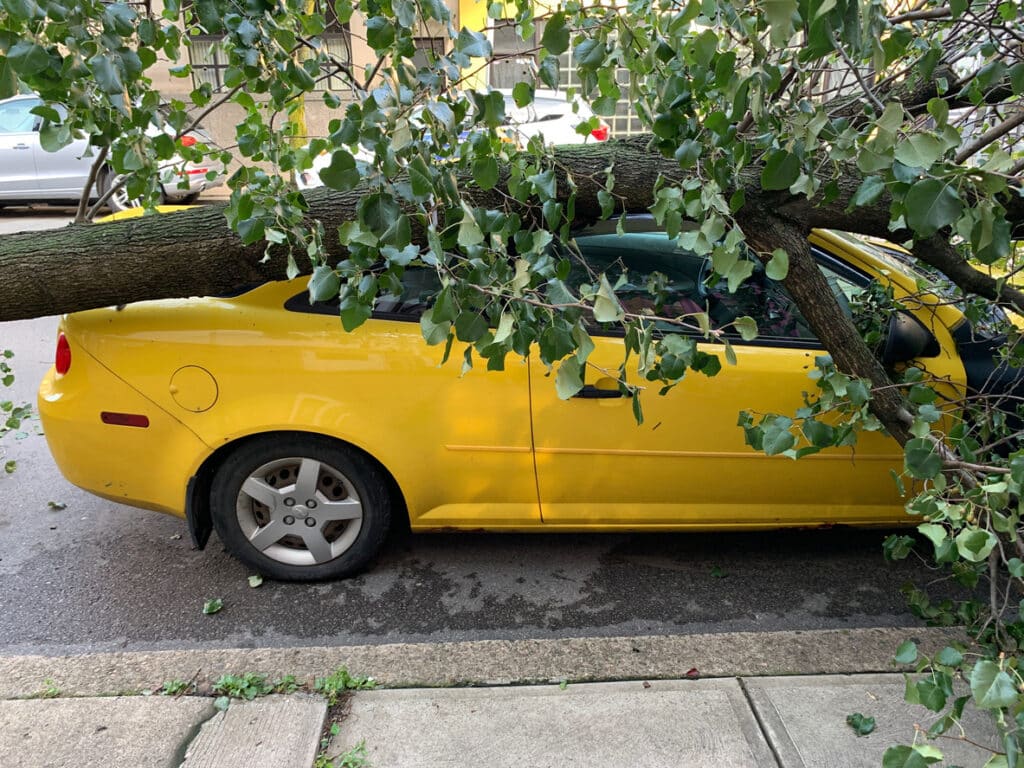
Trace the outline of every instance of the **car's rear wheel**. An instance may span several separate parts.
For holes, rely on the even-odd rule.
[[[138,198],[130,198],[123,184],[115,190],[108,199],[107,204],[111,211],[115,213],[133,208],[139,208],[142,204],[142,200]],[[108,169],[101,174],[98,186],[99,194],[103,195],[120,180],[118,176],[112,169]],[[161,204],[165,201],[162,189],[156,204]]]
[[[216,471],[211,486],[211,511],[215,529],[228,550],[245,564],[270,578],[291,581],[306,581],[340,578],[352,575],[366,566],[378,552],[390,528],[392,504],[388,486],[382,472],[360,452],[328,439],[312,435],[289,435],[262,439],[241,445]]]

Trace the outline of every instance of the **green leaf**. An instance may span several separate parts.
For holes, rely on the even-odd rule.
[[[686,139],[681,142],[674,155],[681,169],[686,170],[695,166],[703,150],[702,145],[697,141],[690,139]]]
[[[538,76],[542,83],[553,89],[557,89],[559,85],[559,64],[557,56],[553,55],[549,55],[542,59],[538,68]]]
[[[367,19],[366,24],[366,41],[377,53],[381,53],[393,44],[395,39],[395,27],[391,21],[387,18],[382,16],[374,16]]]
[[[927,169],[942,156],[944,147],[941,141],[932,135],[926,134],[914,134],[898,144],[895,149],[895,158],[900,162],[911,167]]]
[[[915,438],[908,441],[904,448],[905,453],[904,460],[905,467],[912,477],[919,479],[931,479],[941,472],[942,460],[935,450],[935,446],[930,440],[923,438]]]
[[[342,298],[339,308],[339,316],[344,330],[350,332],[361,326],[367,320],[372,316],[372,306],[353,294]]]
[[[579,360],[574,356],[562,360],[557,370],[555,384],[557,394],[560,399],[567,400],[583,389],[582,366]]]
[[[455,44],[456,50],[468,56],[475,58],[486,58],[490,56],[492,51],[491,45],[486,36],[479,32],[463,27],[459,34]]]
[[[881,177],[874,175],[865,177],[852,197],[848,209],[849,210],[855,207],[870,205],[877,201],[881,196],[885,190],[885,184]]]
[[[408,172],[410,183],[414,198],[419,201],[423,201],[428,200],[433,193],[434,189],[431,171],[426,162],[421,156],[417,155],[410,162],[408,166]]]
[[[534,98],[534,87],[532,83],[523,82],[519,82],[514,85],[512,91],[513,99],[517,107],[523,108],[532,102]]]
[[[976,706],[982,709],[995,709],[1014,706],[1018,700],[1018,692],[1010,675],[1000,668],[999,664],[991,660],[983,659],[977,663],[971,671],[970,680],[970,688]]]
[[[40,74],[49,67],[51,61],[48,52],[41,46],[33,41],[27,40],[20,40],[7,51],[7,62],[20,76],[25,77]]]
[[[423,313],[420,319],[421,331],[423,337],[427,344],[432,346],[440,344],[448,340],[451,329],[451,322],[447,320],[436,322],[431,318],[431,313]]]
[[[948,122],[949,106],[947,102],[943,99],[935,97],[930,99],[927,104],[927,109],[929,113],[935,120],[938,126],[942,127]]]
[[[104,93],[112,95],[120,94],[125,90],[120,74],[110,55],[101,55],[92,56],[89,63],[96,82]]]
[[[764,430],[762,447],[765,454],[770,456],[780,454],[792,448],[796,442],[796,437],[790,432],[791,421],[784,417],[776,417]]]
[[[917,644],[912,641],[908,640],[900,644],[897,649],[894,658],[894,662],[901,665],[913,664],[916,661],[918,654]]]
[[[921,237],[929,237],[941,229],[954,223],[962,213],[963,203],[952,186],[935,179],[925,179],[915,183],[908,192],[904,201],[905,217],[908,225]]]
[[[769,154],[761,175],[761,184],[763,189],[767,191],[776,190],[787,190],[798,178],[801,170],[799,157],[784,150],[776,150]]]
[[[971,562],[981,562],[985,560],[998,543],[997,537],[988,529],[964,527],[958,534],[955,539],[957,550],[961,557]]]
[[[961,653],[955,649],[947,646],[942,649],[936,656],[935,661],[939,664],[950,667],[957,667],[963,662],[963,657]]]
[[[768,278],[778,281],[784,280],[788,274],[789,264],[789,255],[785,250],[776,248],[772,253],[772,255],[766,266],[765,273]]]
[[[497,183],[499,175],[499,168],[497,160],[492,156],[488,156],[477,159],[473,165],[473,177],[479,187],[483,190],[489,190],[495,187]]]
[[[602,274],[598,292],[594,299],[593,308],[594,319],[598,322],[619,322],[625,315],[624,311],[609,283],[606,276]]]
[[[926,768],[930,764],[939,760],[925,758],[920,752],[909,746],[901,745],[889,748],[884,752],[882,764],[883,768]]]
[[[867,717],[860,713],[855,712],[847,716],[846,722],[854,731],[859,736],[867,736],[875,730],[876,722],[874,717]]]
[[[733,321],[733,325],[744,341],[752,341],[758,336],[758,329],[756,321],[752,317],[746,316],[742,316]]]
[[[944,526],[934,523],[923,523],[917,526],[918,531],[932,542],[937,552],[946,542],[948,538],[948,531]]]
[[[215,614],[222,610],[223,606],[223,600],[220,598],[213,598],[205,600],[202,610],[203,614],[210,615]]]
[[[547,21],[541,41],[541,45],[552,54],[559,55],[569,49],[570,32],[566,24],[565,14],[560,12],[555,14]]]
[[[379,234],[385,232],[391,224],[401,213],[398,203],[389,195],[385,193],[377,193],[364,197],[360,202],[358,208],[359,222],[372,231]]]
[[[798,0],[763,0],[762,5],[766,18],[770,27],[770,39],[773,46],[785,46],[793,35],[794,29],[793,17],[798,9]]]
[[[484,241],[484,236],[471,211],[466,205],[463,218],[460,222],[458,232],[458,243],[460,247],[465,248],[480,244]]]
[[[308,287],[311,303],[323,302],[332,299],[338,295],[341,280],[335,270],[323,263],[315,267],[309,282]]]
[[[44,122],[40,128],[39,133],[40,146],[47,152],[57,152],[62,148],[69,145],[74,140],[68,127],[62,124],[55,124],[48,122]]]
[[[457,339],[467,343],[474,343],[482,338],[489,328],[486,319],[478,312],[471,310],[467,310],[460,313],[456,319],[454,326]]]
[[[915,686],[917,691],[918,701],[921,705],[934,712],[940,712],[945,706],[947,701],[947,697],[946,693],[943,689],[935,680],[926,678],[918,681]]]
[[[805,419],[802,424],[801,430],[810,443],[817,447],[828,447],[833,445],[835,441],[836,431],[832,426],[816,420],[810,419]]]
[[[0,99],[5,99],[18,94],[18,89],[17,74],[6,56],[0,56]]]
[[[330,164],[320,171],[320,178],[326,186],[332,189],[344,192],[352,190],[359,185],[362,179],[356,165],[354,157],[346,149],[338,149],[333,152]]]

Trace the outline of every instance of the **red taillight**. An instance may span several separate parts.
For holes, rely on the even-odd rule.
[[[180,138],[180,142],[183,147],[188,147],[193,146],[197,143],[197,139],[193,136],[189,135],[185,135]]]
[[[149,425],[148,417],[142,414],[135,414],[115,412],[101,412],[100,416],[103,423],[113,425],[147,428]]]
[[[58,375],[63,376],[69,371],[72,359],[71,350],[69,343],[64,333],[60,333],[58,337],[55,356],[55,370]]]
[[[604,141],[608,140],[610,133],[610,129],[608,125],[602,125],[591,131],[591,136],[597,141]]]

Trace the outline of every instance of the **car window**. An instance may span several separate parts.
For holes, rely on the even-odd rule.
[[[418,321],[423,312],[432,305],[434,298],[441,288],[436,270],[424,267],[407,267],[401,279],[402,290],[400,295],[387,294],[377,297],[374,306],[374,316],[386,319],[397,319]],[[336,315],[339,313],[339,298],[310,304],[308,291],[303,291],[288,299],[283,307],[289,311],[304,313]]]
[[[0,133],[20,133],[33,131],[38,117],[29,111],[39,105],[40,101],[32,99],[26,100],[20,99],[10,102],[0,104]]]
[[[402,289],[401,295],[384,295],[377,298],[374,307],[374,314],[396,319],[411,319],[418,320],[425,310],[431,306],[435,297],[441,288],[440,280],[435,269],[423,267],[407,267],[401,279]]]
[[[760,261],[753,259],[753,274],[731,294],[724,279],[711,282],[712,271],[709,259],[682,249],[662,231],[616,234],[577,235],[576,240],[583,263],[576,259],[568,281],[573,289],[592,280],[595,274],[605,271],[610,282],[619,285],[615,293],[628,313],[674,318],[699,312],[707,312],[713,328],[724,328],[741,316],[750,316],[758,323],[759,337],[752,343],[793,342],[816,345],[817,340],[808,323],[782,284],[767,277]],[[850,299],[862,290],[865,282],[823,262],[824,253],[816,253],[821,267],[841,307],[850,316]],[[661,330],[680,329],[672,323],[661,323]]]

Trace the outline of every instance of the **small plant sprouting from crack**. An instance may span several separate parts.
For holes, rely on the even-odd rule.
[[[31,699],[49,699],[56,698],[62,695],[61,689],[50,677],[43,681],[45,686],[41,689],[25,697]]]
[[[362,690],[371,690],[377,686],[377,682],[371,677],[352,676],[345,667],[341,667],[331,674],[322,678],[315,678],[314,690],[326,698],[330,707],[337,704],[339,696],[347,691]]]
[[[160,695],[177,697],[194,690],[194,683],[176,678],[164,682],[158,691]]]
[[[358,744],[347,750],[334,756],[328,756],[327,751],[331,738],[338,735],[340,728],[337,722],[333,722],[330,727],[328,734],[321,741],[321,752],[317,755],[313,768],[371,768],[365,740],[361,740]]]
[[[255,673],[245,673],[241,675],[224,674],[213,685],[212,689],[214,693],[231,698],[236,698],[250,701],[259,696],[266,695],[274,691],[274,685],[268,682],[266,676]]]

